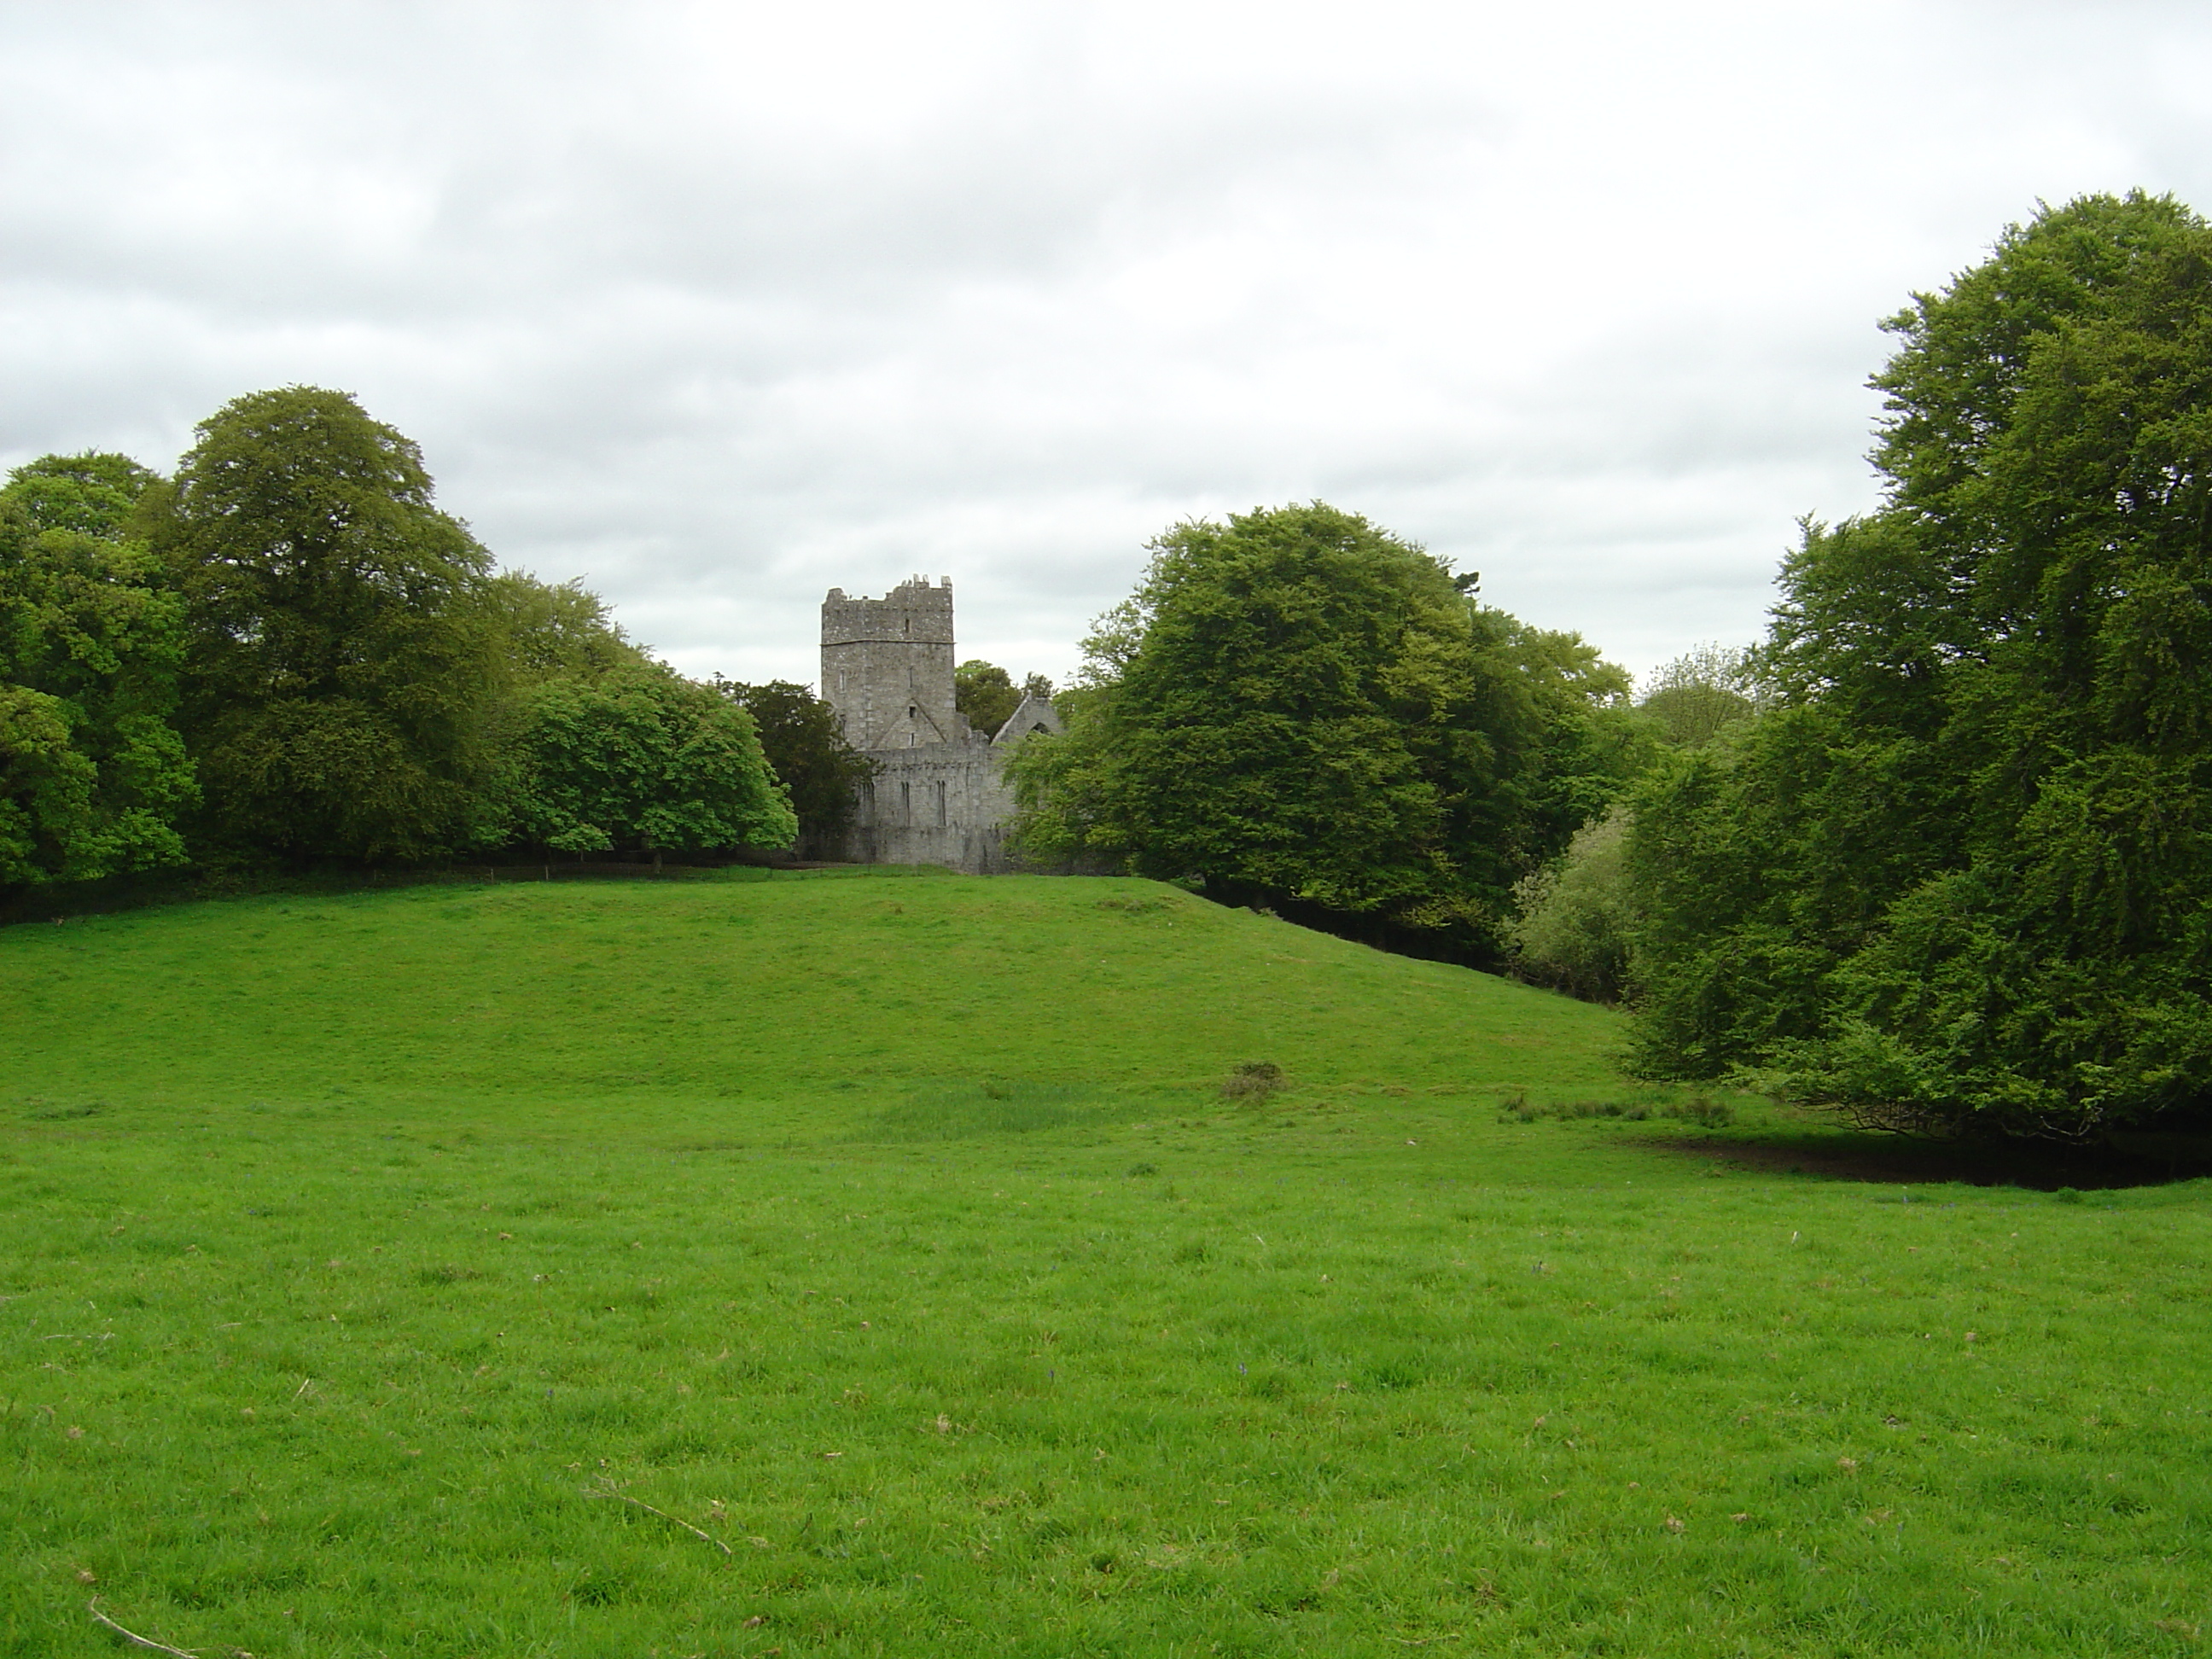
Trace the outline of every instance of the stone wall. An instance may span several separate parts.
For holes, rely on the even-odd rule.
[[[821,695],[840,711],[849,745],[866,752],[965,740],[968,723],[955,710],[953,602],[949,577],[936,586],[917,575],[879,599],[847,596],[842,589],[830,589],[821,608]]]
[[[883,769],[871,784],[863,785],[846,856],[856,863],[940,864],[970,873],[1000,873],[1009,867],[1004,841],[1014,805],[1001,773],[1002,751],[978,736],[960,742],[866,751]]]
[[[1000,873],[1017,866],[1006,842],[1017,804],[1003,771],[1006,759],[1030,734],[1060,729],[1057,714],[1047,700],[1028,697],[993,740],[972,731],[954,707],[955,648],[950,580],[933,586],[918,576],[878,601],[831,590],[823,605],[822,694],[838,711],[848,742],[878,764],[880,772],[860,790],[854,823],[840,846],[821,849],[828,856],[860,863],[937,864],[974,874]]]
[[[1050,702],[1029,696],[993,740],[971,733],[957,742],[864,751],[883,769],[871,784],[862,786],[854,826],[840,854],[849,861],[866,863],[936,864],[976,874],[1002,873],[1024,866],[1007,847],[1007,835],[1018,805],[1003,767],[1016,748],[1031,734],[1062,729]]]

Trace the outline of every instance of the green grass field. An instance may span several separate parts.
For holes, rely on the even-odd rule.
[[[1702,1127],[1697,1102],[1622,1084],[1609,1013],[1465,970],[1389,957],[1139,881],[778,878],[414,890],[243,899],[0,931],[0,1653],[47,1656],[124,1650],[89,1612],[200,1656],[1570,1655],[2196,1654],[2209,1638],[2211,1189],[2199,1182],[2081,1194],[1856,1182],[1746,1167],[1753,1146],[1816,1153],[1846,1139],[1743,1101],[1734,1127]],[[1279,1065],[1289,1087],[1240,1103],[1218,1085],[1246,1061]],[[1533,1116],[1604,1101],[1637,1116]]]

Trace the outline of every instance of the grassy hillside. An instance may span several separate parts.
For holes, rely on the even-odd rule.
[[[1146,882],[933,877],[433,887],[312,899],[264,898],[0,931],[0,994],[9,1008],[18,1088],[64,1099],[114,1092],[171,1103],[321,1100],[341,1090],[424,1101],[513,1095],[536,1100],[778,1098],[834,1088],[986,1077],[1121,1087],[1216,1082],[1240,1061],[1267,1060],[1310,1084],[1605,1088],[1612,1018],[1589,1006],[1467,970],[1392,957]]]
[[[2212,1208],[2203,1183],[2089,1195],[1858,1183],[1747,1168],[1747,1137],[1813,1153],[1825,1132],[1762,1121],[1713,1133],[1668,1118],[1526,1118],[1499,1104],[1632,1100],[1605,1068],[1607,1015],[1468,972],[1391,958],[1143,884],[944,878],[477,890],[234,902],[0,934],[0,1655],[115,1653],[89,1602],[135,1632],[208,1656],[1148,1655],[2170,1655],[2199,1651],[2207,1621]],[[1214,1086],[1240,1060],[1282,1065],[1289,1091],[1237,1105]]]

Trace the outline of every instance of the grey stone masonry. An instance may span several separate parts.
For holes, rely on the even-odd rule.
[[[837,854],[857,863],[939,864],[970,873],[999,873],[1017,866],[1006,842],[1016,802],[1002,767],[1015,746],[1036,732],[1059,732],[1061,724],[1049,701],[1028,696],[993,739],[972,730],[954,708],[954,641],[950,578],[935,586],[919,576],[895,588],[884,599],[852,599],[833,588],[823,605],[822,694],[838,712],[848,742],[881,768],[872,783],[862,786],[853,826]]]
[[[966,723],[955,711],[953,603],[949,576],[936,586],[917,575],[879,599],[847,597],[842,589],[831,589],[822,605],[821,694],[840,711],[848,744],[860,750],[904,748],[954,741],[967,735]]]

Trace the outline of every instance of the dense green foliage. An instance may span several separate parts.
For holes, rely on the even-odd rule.
[[[858,786],[875,775],[876,763],[849,747],[836,708],[805,686],[783,680],[750,684],[717,678],[714,688],[749,713],[757,728],[762,750],[776,778],[786,787],[797,821],[799,846],[811,854],[835,848],[854,815]]]
[[[561,676],[589,681],[618,669],[643,667],[652,663],[649,655],[629,641],[603,600],[574,581],[550,585],[523,573],[504,572],[490,580],[483,598],[498,630],[505,673],[512,684],[528,684]]]
[[[1778,1131],[1500,1113],[1508,1090],[1537,1107],[1662,1102],[1607,1092],[1606,1012],[1462,969],[1386,956],[1143,883],[777,877],[744,882],[500,885],[259,898],[0,932],[0,1006],[18,1012],[0,1097],[0,1654],[58,1659],[129,1651],[86,1610],[200,1655],[1198,1655],[1599,1654],[1705,1659],[2174,1656],[2206,1618],[2209,1210],[2203,1184],[2077,1196],[1754,1173],[1739,1163]],[[1287,1087],[1231,1106],[1219,1083],[1253,1060],[1279,1062]],[[1773,1150],[1811,1160],[1861,1139],[1801,1127]],[[977,1021],[1048,996],[1054,1018],[999,1022],[982,1070]]]
[[[1024,696],[1006,669],[980,659],[970,659],[959,664],[955,670],[955,702],[957,709],[977,732],[994,737],[1018,707]]]
[[[210,842],[250,854],[408,859],[444,852],[466,842],[472,800],[489,768],[484,717],[501,682],[497,633],[481,596],[492,571],[489,556],[463,526],[431,505],[432,484],[416,446],[339,392],[295,386],[237,398],[203,422],[171,489],[149,492],[149,530],[185,600],[189,634],[185,731],[201,774]]]
[[[147,489],[161,482],[159,476],[129,458],[118,454],[88,452],[67,456],[46,455],[11,471],[5,494],[40,532],[70,532],[106,539],[121,538]]]
[[[1327,918],[1370,918],[1477,953],[1492,952],[1512,882],[1563,844],[1616,788],[1625,678],[1574,636],[1539,632],[1476,603],[1442,563],[1355,516],[1316,503],[1177,526],[1157,541],[1146,581],[1088,643],[1088,687],[1066,701],[1067,734],[1026,744],[1015,763],[1026,844],[1045,854],[1106,857],[1143,874],[1203,880],[1210,891]]]
[[[1514,888],[1515,911],[1507,926],[1515,974],[1586,999],[1613,1005],[1627,997],[1634,977],[1635,950],[1641,917],[1625,857],[1631,814],[1624,801],[1583,824],[1561,854],[1522,878]],[[1618,742],[1623,763],[1647,771],[1667,751],[1703,749],[1756,716],[1767,693],[1759,678],[1760,658],[1756,652],[1706,645],[1668,662],[1655,672],[1635,702],[1642,726],[1626,726]]]
[[[119,455],[50,456],[16,470],[0,497],[0,890],[173,866],[415,862],[516,844],[580,851],[617,845],[697,851],[789,840],[789,819],[744,714],[652,661],[581,586],[495,571],[466,527],[438,510],[417,447],[340,392],[296,386],[237,398],[202,424],[173,483]]]
[[[514,705],[514,729],[501,746],[502,774],[491,798],[507,819],[496,841],[518,840],[575,854],[632,848],[652,853],[704,851],[744,846],[787,847],[797,837],[797,823],[787,796],[766,763],[750,715],[737,702],[656,665],[618,668],[592,680],[558,677],[526,690]]]
[[[1757,653],[1707,644],[1670,661],[1656,672],[1637,700],[1637,707],[1655,722],[1663,742],[1687,749],[1704,746],[1757,714],[1760,695]]]
[[[1635,927],[1626,871],[1626,845],[1630,817],[1625,806],[1618,805],[1580,829],[1559,858],[1524,877],[1514,888],[1516,911],[1506,929],[1513,948],[1513,968],[1521,975],[1584,999],[1610,1004],[1620,1000],[1629,986]]]
[[[2203,1114],[2212,1061],[2212,228],[2170,199],[2087,198],[2008,231],[1990,259],[1890,322],[1902,345],[1878,381],[1890,410],[1875,459],[1889,482],[1888,505],[1870,518],[1807,531],[1783,573],[1784,596],[1763,665],[1784,705],[1711,750],[1679,757],[1640,797],[1629,863],[1647,922],[1639,945],[1642,1064],[1650,1072],[1700,1077],[1737,1065],[1778,1068],[1796,1091],[1893,1127],[2087,1135],[2118,1124],[2187,1121]]]
[[[149,550],[124,530],[149,476],[123,456],[48,457],[15,470],[0,496],[0,886],[82,880],[183,863],[186,853],[175,821],[197,799],[193,770],[173,726],[183,636],[182,608]]]
[[[1027,696],[1051,701],[1056,690],[1050,678],[1032,672],[1018,685],[1007,670],[979,659],[959,663],[955,672],[955,707],[974,730],[988,737],[995,737]]]

